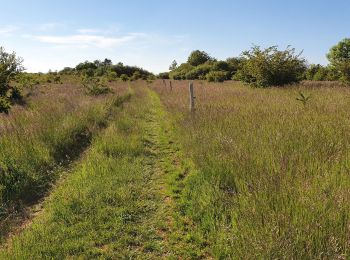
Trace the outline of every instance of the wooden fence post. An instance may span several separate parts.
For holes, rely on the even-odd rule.
[[[165,79],[163,79],[163,83],[166,88],[166,83]]]
[[[190,105],[190,111],[193,112],[194,112],[195,108],[195,99],[193,86],[193,82],[190,82],[189,85],[189,89]]]
[[[172,91],[172,81],[171,80],[169,81],[170,91]]]

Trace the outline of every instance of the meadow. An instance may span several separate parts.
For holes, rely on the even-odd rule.
[[[36,87],[31,90],[27,90],[25,104],[15,106],[9,115],[0,114],[0,200],[1,236],[6,235],[11,222],[19,216],[26,216],[25,208],[41,199],[52,185],[60,176],[63,169],[77,158],[88,146],[94,135],[106,126],[108,118],[113,111],[113,106],[120,104],[120,98],[127,93],[127,84],[114,89],[114,94],[98,97],[93,97],[86,95],[81,85],[74,79],[68,79],[62,84],[56,84],[50,83]]]
[[[208,242],[213,257],[221,259],[230,258],[239,259],[344,259],[349,255],[350,193],[349,163],[350,129],[349,119],[350,101],[350,89],[331,83],[305,82],[301,84],[283,88],[256,89],[234,82],[211,84],[201,81],[195,81],[196,110],[192,115],[188,109],[188,82],[174,82],[172,92],[160,82],[153,87],[170,113],[176,120],[176,133],[186,155],[193,160],[196,170],[187,176],[183,193],[181,207],[183,214],[189,216],[195,223],[194,236]],[[309,99],[304,103],[299,101],[300,92]]]
[[[65,258],[104,259],[134,258],[139,259],[271,259],[345,259],[349,256],[350,214],[350,153],[350,89],[335,82],[304,82],[286,87],[252,88],[239,82],[210,83],[198,80],[194,80],[195,112],[189,112],[189,81],[172,81],[172,89],[169,88],[169,80],[118,82],[108,83],[114,92],[97,96],[88,96],[74,78],[70,77],[61,84],[49,84],[35,88],[26,99],[25,106],[14,106],[9,115],[1,115],[0,163],[2,171],[1,187],[3,216],[1,230],[3,234],[3,247],[0,251],[0,259],[61,259]],[[42,209],[18,232],[12,231],[10,218],[36,203],[43,197]]]

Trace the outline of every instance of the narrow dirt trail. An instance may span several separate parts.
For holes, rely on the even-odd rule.
[[[181,258],[187,259],[194,258],[204,258],[200,254],[183,229],[186,221],[181,217],[178,211],[179,209],[176,200],[180,196],[182,183],[189,169],[183,164],[181,155],[174,139],[171,122],[167,113],[162,105],[158,96],[154,91],[147,90],[151,105],[149,112],[146,116],[146,134],[144,140],[150,155],[145,161],[145,168],[152,172],[151,174],[152,178],[150,186],[156,195],[157,199],[157,208],[150,217],[150,222],[151,226],[156,228],[156,233],[160,239],[160,258],[172,258],[176,259]]]

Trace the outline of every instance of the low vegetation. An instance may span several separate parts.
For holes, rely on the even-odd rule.
[[[182,198],[182,213],[193,221],[198,230],[191,235],[199,241],[207,241],[211,252],[215,259],[316,259],[320,258],[333,259],[344,259],[349,256],[350,184],[349,171],[350,123],[348,118],[350,90],[341,86],[328,88],[326,84],[320,88],[301,85],[284,89],[274,88],[267,89],[247,88],[239,83],[209,84],[199,84],[195,82],[196,112],[191,116],[188,111],[188,90],[187,83],[176,82],[171,93],[165,91],[161,83],[154,87],[161,97],[169,112],[177,118],[176,131],[185,153],[185,157],[191,158],[197,170],[186,176]]]
[[[0,113],[8,113],[9,110],[14,102],[21,100],[22,96],[21,90],[19,86],[14,86],[10,84],[21,71],[23,71],[22,63],[23,61],[21,58],[17,57],[15,53],[7,53],[3,47],[0,47]]]
[[[259,46],[255,46],[250,50],[242,53],[242,64],[234,78],[243,81],[241,82],[247,83],[255,87],[259,87],[280,86],[288,84],[300,82],[303,78],[304,73],[306,69],[306,60],[300,57],[301,54],[295,54],[295,50],[288,48],[283,51],[278,50],[276,46],[270,47],[263,50]]]
[[[15,105],[9,115],[0,115],[0,219],[3,220],[12,215],[20,214],[23,207],[41,197],[50,186],[59,176],[60,168],[76,158],[88,145],[95,134],[106,125],[109,116],[114,106],[120,104],[120,96],[125,94],[127,86],[120,86],[113,95],[109,95],[96,98],[85,95],[83,88],[79,85],[64,84],[38,87],[27,100],[25,107]],[[6,233],[6,222],[1,222],[1,233]]]
[[[84,87],[87,94],[95,96],[109,93],[112,90],[105,84],[107,83],[103,82],[103,79],[94,77],[89,77],[85,76],[82,80],[82,84]]]
[[[203,80],[208,79],[208,81],[223,82],[221,81],[230,80],[238,68],[240,59],[236,58],[230,58],[225,61],[218,61],[214,58],[210,57],[207,53],[202,51],[196,50],[191,53],[188,58],[188,61],[178,66],[175,60],[170,67],[171,71],[167,74],[160,74],[159,77],[164,79],[169,78],[177,80],[193,80],[198,79]]]
[[[253,46],[250,50],[242,52],[241,56],[226,59],[226,61],[219,61],[203,51],[195,50],[189,56],[187,62],[179,65],[174,60],[169,67],[169,72],[159,73],[158,78],[163,79],[186,80],[207,80],[210,82],[221,82],[232,79],[241,81],[255,87],[260,87],[281,86],[300,82],[301,80],[324,81],[340,81],[346,84],[350,82],[350,62],[349,53],[350,39],[344,39],[330,49],[327,57],[330,62],[329,66],[323,66],[319,64],[312,64],[308,65],[306,61],[301,55],[301,53],[296,53],[294,48],[288,47],[284,50],[279,50],[276,45],[263,49],[258,46]]]
[[[123,81],[130,79],[133,80],[143,79],[145,80],[149,77],[153,75],[153,74],[143,69],[138,67],[125,65],[120,62],[114,65],[111,60],[105,59],[104,61],[96,60],[92,62],[87,61],[78,64],[75,68],[71,68],[67,67],[58,73],[64,75],[77,75],[91,77],[105,77],[109,81],[115,81],[119,79]]]
[[[144,218],[153,207],[148,198],[147,187],[142,187],[145,178],[149,178],[150,172],[143,171],[141,158],[145,152],[142,145],[142,125],[130,110],[134,112],[141,108],[134,107],[128,108],[125,112],[120,109],[114,110],[108,127],[99,135],[93,138],[91,147],[78,164],[70,172],[66,179],[58,189],[50,196],[50,200],[45,203],[45,214],[34,221],[30,229],[26,231],[20,236],[11,241],[11,251],[0,253],[0,259],[37,259],[48,258],[61,259],[72,257],[85,258],[112,257],[121,257],[128,254],[132,255],[137,253],[136,247],[140,240],[147,239],[151,240],[151,234],[138,234],[142,229],[135,228],[135,224]],[[136,246],[134,250],[129,250],[128,245]],[[146,239],[140,235],[147,235]],[[142,194],[137,193],[142,189]]]
[[[0,168],[0,240],[3,244],[0,253],[0,259],[96,259],[158,259],[345,259],[349,258],[350,210],[350,152],[349,86],[350,78],[350,40],[346,38],[331,48],[327,56],[330,62],[326,67],[318,64],[309,65],[302,55],[290,47],[281,50],[275,46],[264,49],[256,45],[239,56],[220,61],[201,50],[192,51],[185,63],[172,62],[168,71],[158,75],[158,81],[152,73],[137,67],[115,64],[109,59],[80,63],[74,68],[66,68],[60,72],[38,73],[24,73],[21,59],[0,49]],[[188,80],[194,81],[195,110],[189,110]],[[40,200],[43,209],[34,217],[30,211]]]
[[[341,41],[336,45],[332,47],[327,55],[328,60],[329,58],[330,64],[330,68],[331,68],[337,72],[340,78],[340,80],[348,84],[350,83],[350,39],[346,38]]]

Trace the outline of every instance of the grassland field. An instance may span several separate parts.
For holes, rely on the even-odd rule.
[[[157,80],[152,82],[138,81],[109,83],[113,92],[96,97],[88,96],[75,78],[67,78],[60,84],[49,84],[37,87],[28,94],[22,106],[14,106],[9,115],[0,115],[0,233],[1,241],[0,259],[347,259],[350,254],[350,90],[333,82],[306,82],[288,87],[260,89],[249,87],[237,82],[213,83],[194,81],[196,109],[192,114],[189,110],[188,81],[173,81],[171,91],[168,81]],[[298,100],[301,94],[310,98],[304,102]]]

